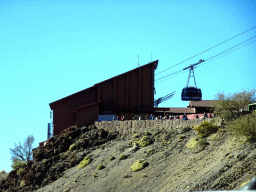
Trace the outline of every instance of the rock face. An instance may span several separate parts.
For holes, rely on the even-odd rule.
[[[27,166],[24,170],[24,174],[17,174],[17,171],[11,171],[8,176],[0,181],[0,191],[31,191],[49,184],[63,176],[64,171],[79,164],[82,159],[88,154],[92,151],[94,147],[98,146],[118,137],[116,132],[110,133],[102,129],[98,129],[93,125],[89,125],[91,126],[79,128],[75,127],[71,127],[63,131],[60,135],[49,138],[46,142],[45,147],[37,148],[33,149],[33,162],[28,160]],[[70,147],[72,144],[72,150]]]

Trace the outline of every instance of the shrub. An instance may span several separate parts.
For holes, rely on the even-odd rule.
[[[131,146],[135,146],[134,145],[135,142],[138,146],[143,147],[150,145],[152,142],[152,140],[147,136],[143,136],[140,140],[136,139],[133,138],[133,139],[129,141],[129,145]]]
[[[105,166],[101,164],[97,166],[97,169],[100,170],[104,168],[105,168]]]
[[[193,150],[192,151],[193,153],[197,153],[203,150],[207,144],[206,139],[201,137],[196,137],[192,139],[186,144],[187,149],[188,148]]]
[[[133,138],[138,138],[139,136],[136,132],[133,136]]]
[[[25,186],[25,181],[23,179],[20,183],[21,188],[22,187]]]
[[[74,149],[76,145],[75,144],[71,144],[73,145],[70,145],[69,149],[70,151]]]
[[[82,168],[91,163],[91,159],[92,160],[90,155],[89,155],[85,157],[80,163],[77,168],[78,169]]]
[[[142,176],[142,178],[144,178],[148,176],[144,173]]]
[[[210,120],[210,123],[213,124],[216,122],[216,119],[214,118]]]
[[[139,171],[140,170],[146,167],[147,165],[148,167],[148,162],[147,162],[143,159],[141,159],[137,161],[130,167],[133,172]]]
[[[14,164],[10,166],[14,169],[12,170],[17,170],[17,169],[26,167],[27,165],[28,164],[24,161],[17,160],[13,163]]]
[[[209,121],[204,121],[204,122],[195,128],[198,133],[199,136],[203,137],[207,137],[212,134],[217,132],[217,130],[218,130],[216,126],[211,123],[207,122]]]
[[[43,159],[42,162],[45,163],[47,162],[47,159]]]
[[[144,147],[150,145],[152,143],[151,139],[147,136],[143,136],[140,141],[137,142],[137,143],[140,147]]]
[[[24,172],[24,169],[23,168],[19,168],[17,171],[17,173],[20,177]]]
[[[256,112],[251,113],[253,114],[247,114],[249,115],[242,116],[239,118],[228,124],[228,129],[232,131],[233,131],[235,136],[246,136],[246,137],[248,141],[255,140],[256,138]]]
[[[127,155],[121,154],[119,158],[121,160],[127,159],[129,157]]]
[[[183,141],[184,137],[185,138],[187,137],[184,135],[180,135],[179,138],[178,142],[179,140],[179,142]]]
[[[113,156],[111,156],[109,160],[111,161],[115,159],[117,159]]]
[[[3,169],[0,173],[6,173],[5,169],[4,171]]]
[[[148,136],[152,135],[150,132],[146,131],[145,130],[144,135]]]

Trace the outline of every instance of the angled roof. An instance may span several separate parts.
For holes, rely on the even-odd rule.
[[[85,91],[98,85],[99,84],[100,84],[107,81],[123,75],[127,73],[128,73],[138,70],[138,69],[146,67],[146,66],[154,64],[154,71],[157,67],[158,65],[158,61],[160,60],[156,60],[154,61],[149,63],[136,68],[121,74],[113,77],[111,78],[98,83],[94,84],[95,85],[88,88],[72,94],[70,95],[55,101],[50,103],[49,106],[50,104],[51,110],[53,105],[53,104],[58,102],[63,101],[77,94]]]
[[[154,65],[154,69],[155,71],[158,65],[158,61],[160,60],[156,60],[154,61],[149,63],[136,68],[126,72],[113,77],[109,79],[103,81],[96,84],[94,85],[97,85],[107,81],[121,76],[127,73],[129,73],[137,70],[141,68],[143,68],[149,65],[154,64],[156,65]]]

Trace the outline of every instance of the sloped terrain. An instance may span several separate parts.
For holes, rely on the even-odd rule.
[[[166,132],[162,130],[157,130],[151,133],[147,132],[124,136],[119,135],[114,132],[109,132],[89,126],[81,128],[70,128],[66,130],[58,137],[48,140],[45,149],[42,149],[35,154],[35,162],[29,164],[23,175],[19,175],[14,171],[10,172],[7,178],[0,182],[0,190],[5,191],[74,191],[169,191],[232,190],[240,188],[242,183],[249,181],[255,175],[256,169],[256,144],[244,142],[243,137],[239,140],[232,136],[231,133],[227,132],[225,126],[220,126],[217,131],[203,138],[198,138],[198,132],[193,128],[188,127],[175,131]],[[136,162],[143,159],[146,164],[142,166],[140,170],[133,172],[130,167]],[[78,165],[86,156],[90,156],[90,162],[78,170]],[[20,187],[21,180],[25,182],[25,186]]]

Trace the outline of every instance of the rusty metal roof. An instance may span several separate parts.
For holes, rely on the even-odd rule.
[[[219,100],[202,100],[200,101],[190,101],[189,104],[188,108],[204,107],[212,107],[214,103],[218,101]],[[244,107],[243,110],[244,111],[248,111],[248,105]],[[256,101],[252,101],[252,103],[254,102]]]
[[[212,107],[212,105],[218,100],[203,100],[199,101],[189,101],[189,106],[187,107],[193,107],[191,108],[196,107]]]
[[[94,85],[97,85],[110,80],[121,76],[127,73],[129,73],[137,70],[141,68],[143,68],[149,65],[154,64],[156,65],[154,65],[154,69],[155,71],[158,65],[158,61],[160,60],[157,60],[149,63],[136,68],[126,72],[113,77],[109,79],[103,81],[96,84]]]
[[[159,112],[174,113],[188,113],[192,114],[190,113],[195,113],[195,108],[185,108],[177,107],[173,107],[171,108],[154,108],[155,110],[155,112]]]
[[[138,69],[146,67],[146,66],[154,64],[154,71],[157,67],[158,65],[158,61],[160,60],[156,60],[154,61],[149,63],[136,68],[121,74],[111,78],[98,83],[94,84],[95,85],[88,88],[72,94],[63,98],[60,99],[53,102],[49,103],[51,110],[53,105],[54,104],[58,102],[63,101],[79,93],[81,93],[98,85],[102,83],[110,80],[123,75],[127,73],[129,73],[133,71],[138,70]]]

